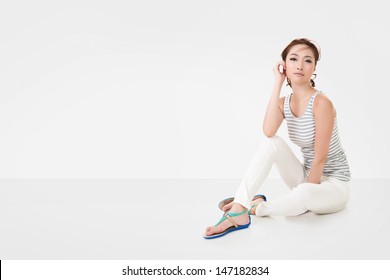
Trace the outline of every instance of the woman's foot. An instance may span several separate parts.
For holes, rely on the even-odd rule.
[[[259,197],[251,201],[250,205],[252,206],[251,211],[250,209],[250,214],[253,215],[255,214],[255,210],[256,210],[258,204],[265,201],[263,197]],[[223,212],[229,212],[233,205],[233,201],[229,203],[222,207]],[[257,206],[254,206],[255,205]]]
[[[252,215],[256,215],[256,209],[259,204],[265,201],[262,197],[260,197],[254,200],[252,200],[251,205],[250,214]]]
[[[206,236],[210,236],[218,234],[223,232],[227,229],[235,225],[232,224],[232,223],[228,218],[215,226],[211,226],[207,227],[204,235]],[[247,214],[243,214],[243,215],[236,216],[231,218],[239,226],[248,224],[250,222],[250,218]],[[231,206],[229,210],[230,210],[231,213],[238,213],[243,211],[247,209],[242,206],[242,205],[235,203],[235,204]]]

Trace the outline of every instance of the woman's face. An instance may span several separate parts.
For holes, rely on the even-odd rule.
[[[315,58],[314,53],[308,46],[303,44],[299,44],[292,47],[287,55],[285,63],[286,65],[286,74],[289,79],[293,85],[303,85],[310,82],[311,77],[315,70]]]

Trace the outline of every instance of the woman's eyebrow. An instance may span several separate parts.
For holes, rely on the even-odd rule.
[[[298,54],[292,53],[290,54],[293,55],[300,56]],[[311,56],[307,55],[308,56],[303,56],[306,57],[313,58]]]

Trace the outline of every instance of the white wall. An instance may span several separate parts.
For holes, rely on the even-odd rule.
[[[390,23],[384,1],[334,1],[275,1],[62,1],[1,1],[0,8],[0,178],[241,178],[263,137],[261,127],[273,80],[272,68],[279,59],[282,49],[295,37],[308,37],[318,42],[322,49],[322,58],[318,65],[317,88],[327,93],[338,110],[341,139],[349,159],[353,178],[388,178],[389,137],[388,120],[390,43],[387,27]],[[287,137],[285,124],[279,134]],[[279,176],[274,169],[270,177]]]

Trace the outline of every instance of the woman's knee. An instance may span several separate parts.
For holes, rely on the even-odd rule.
[[[272,136],[274,137],[265,137],[265,138],[262,143],[263,146],[267,146],[273,149],[277,150],[278,147],[282,145],[285,145],[285,141],[280,137],[276,135]]]
[[[282,140],[282,138],[280,137],[281,136],[275,135],[271,137],[265,137],[264,142],[267,142],[271,143],[276,142]]]

